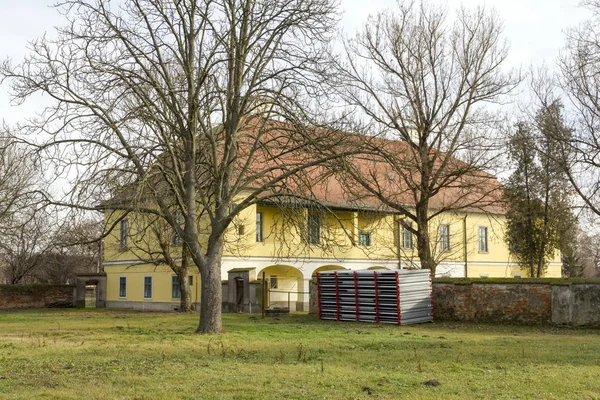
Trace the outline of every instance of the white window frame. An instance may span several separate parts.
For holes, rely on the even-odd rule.
[[[143,280],[143,299],[146,300],[152,300],[153,296],[153,279],[152,275],[144,275]],[[146,297],[146,278],[150,278],[150,297]]]
[[[307,218],[307,240],[308,244],[317,245],[321,243],[321,228],[322,220],[321,215],[315,212],[309,212]]]
[[[263,212],[256,211],[256,242],[263,242],[264,237],[263,234]]]
[[[122,299],[125,298],[127,298],[127,276],[119,276],[118,287],[118,297]],[[124,286],[125,290],[124,291],[124,295],[121,295],[121,280],[124,279],[125,284]]]
[[[171,244],[174,246],[182,246],[183,242],[182,237],[176,232],[175,228],[171,239]],[[182,227],[183,223],[183,216],[180,212],[176,212],[174,216],[175,222],[177,226]]]
[[[487,226],[479,226],[478,229],[478,247],[479,253],[489,253],[489,237],[488,233],[489,231]],[[483,231],[484,235],[482,237],[482,233]]]
[[[359,233],[358,242],[359,246],[366,247],[371,246],[371,232],[369,231],[359,231]],[[363,238],[367,239],[363,241],[362,238]]]
[[[119,246],[121,251],[127,250],[128,246],[129,224],[129,222],[127,218],[123,218],[120,222],[119,227]]]
[[[450,251],[450,225],[448,224],[440,224],[439,227],[439,243],[440,251],[442,252],[446,252]]]
[[[269,288],[272,289],[278,289],[279,283],[278,276],[274,275],[270,275],[269,280]]]
[[[411,231],[406,227],[402,224],[401,226],[402,230],[402,248],[406,250],[412,250],[413,248],[413,235]],[[404,223],[408,225],[412,228],[412,222],[406,222]]]

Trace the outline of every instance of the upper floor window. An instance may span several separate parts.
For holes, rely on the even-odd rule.
[[[443,224],[439,226],[439,236],[440,250],[441,252],[445,252],[450,250],[450,232],[449,225],[447,224]]]
[[[182,240],[181,236],[178,234],[176,230],[174,230],[171,240],[172,245],[175,246],[181,246],[183,241]],[[184,223],[183,215],[179,212],[175,212],[174,217],[176,226],[183,227]]]
[[[402,226],[402,248],[411,250],[413,247],[413,237],[412,232],[407,228],[412,226],[412,222],[405,222],[405,224],[409,226]]]
[[[128,219],[125,218],[120,221],[120,229],[119,242],[121,250],[127,249],[128,245]]]
[[[488,251],[488,228],[485,226],[480,226],[479,229],[478,236],[479,248],[479,252],[482,252],[487,253]]]
[[[319,213],[313,212],[309,212],[308,217],[308,224],[307,240],[309,244],[320,244],[321,228],[321,217]]]
[[[256,242],[262,242],[263,240],[263,213],[261,212],[256,212]]]
[[[363,231],[359,232],[359,238],[358,236],[359,242],[359,246],[370,246],[371,244],[371,233],[366,231]]]
[[[241,224],[240,223],[237,227],[237,232],[239,236],[245,235],[245,225]]]

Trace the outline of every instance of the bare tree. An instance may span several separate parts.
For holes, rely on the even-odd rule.
[[[10,230],[15,222],[13,216],[20,210],[33,202],[35,196],[31,196],[31,193],[37,189],[35,176],[36,177],[37,171],[34,165],[28,158],[22,147],[15,141],[8,137],[0,137],[0,231]]]
[[[131,231],[132,239],[128,246],[129,250],[135,254],[138,259],[145,263],[157,265],[166,265],[177,275],[180,291],[180,304],[178,308],[179,312],[187,312],[192,310],[191,293],[188,279],[190,264],[189,250],[183,244],[183,240],[179,235],[162,217],[151,214],[138,214],[129,214],[128,220]],[[180,214],[175,214],[180,226],[183,222]]]
[[[12,226],[10,230],[4,232],[0,240],[0,265],[3,270],[4,279],[10,284],[35,283],[37,274],[42,267],[43,254],[51,248],[51,231],[48,216],[42,211],[30,208],[12,216]]]
[[[76,274],[97,272],[101,272],[101,247],[103,231],[103,222],[89,217],[72,220],[62,214],[55,217],[63,222],[51,233],[50,246],[42,256],[42,266],[36,273],[37,281],[43,283],[62,284],[75,282]]]
[[[455,20],[449,21],[447,11],[424,1],[400,1],[396,12],[389,10],[368,19],[361,33],[345,43],[345,62],[340,63],[337,70],[338,84],[343,100],[356,108],[358,131],[395,140],[387,141],[372,141],[370,149],[374,156],[357,158],[343,165],[342,174],[349,172],[353,179],[348,186],[359,196],[379,198],[385,208],[400,212],[405,227],[415,234],[421,267],[435,269],[436,263],[431,253],[436,241],[430,230],[430,222],[447,211],[474,208],[489,210],[499,198],[498,184],[493,176],[482,171],[492,168],[496,146],[492,127],[497,117],[485,107],[501,101],[519,81],[514,73],[505,74],[502,70],[508,49],[501,39],[502,25],[495,14],[479,9],[472,11],[458,9]]]
[[[345,136],[325,129],[305,128],[318,126],[322,108],[317,99],[322,92],[322,74],[329,69],[324,61],[328,38],[336,22],[336,4],[330,0],[185,0],[173,2],[142,0],[127,0],[117,5],[107,0],[66,0],[59,6],[70,24],[58,30],[57,39],[41,39],[31,44],[31,53],[17,67],[6,61],[0,68],[1,80],[10,82],[15,101],[24,101],[35,92],[47,95],[54,102],[38,116],[13,128],[20,136],[43,135],[29,142],[39,144],[40,153],[52,161],[57,171],[68,170],[75,185],[70,197],[51,202],[86,209],[109,209],[154,214],[165,220],[182,239],[201,275],[201,303],[198,333],[221,332],[221,264],[226,232],[236,214],[259,201],[284,202],[294,194],[313,199],[307,179],[311,168],[344,154],[334,147]],[[184,216],[181,227],[173,210]]]
[[[559,84],[566,94],[573,109],[575,128],[572,136],[562,141],[562,152],[565,163],[564,167],[571,183],[577,193],[585,203],[595,214],[600,215],[600,35],[600,1],[587,1],[583,3],[592,11],[593,17],[568,33],[566,48],[559,62],[560,70]]]
[[[46,218],[45,213],[39,210],[39,197],[35,194],[40,188],[39,170],[35,164],[27,155],[26,149],[16,140],[3,130],[0,139],[0,269],[3,273],[5,281],[12,284],[21,283],[31,279],[34,272],[39,266],[39,251],[45,247],[47,238],[46,234],[49,228],[45,222]]]

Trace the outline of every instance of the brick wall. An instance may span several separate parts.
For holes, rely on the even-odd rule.
[[[0,285],[0,309],[31,308],[71,307],[75,306],[75,285]]]
[[[464,284],[442,283],[434,283],[433,288],[435,320],[476,321],[504,322],[524,324],[543,324],[552,322],[552,285],[548,284],[515,283],[507,284],[498,284],[472,283]]]

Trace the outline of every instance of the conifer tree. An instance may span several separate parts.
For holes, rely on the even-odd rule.
[[[512,253],[516,256],[518,261],[531,277],[541,277],[548,263],[559,249],[568,254],[572,242],[568,233],[575,228],[576,222],[570,207],[571,193],[568,179],[563,169],[563,152],[559,150],[559,142],[571,135],[571,130],[565,126],[560,101],[554,101],[539,109],[532,122],[521,122],[516,125],[516,131],[509,140],[509,154],[516,167],[505,187],[505,200],[507,204],[507,223],[506,240]]]

